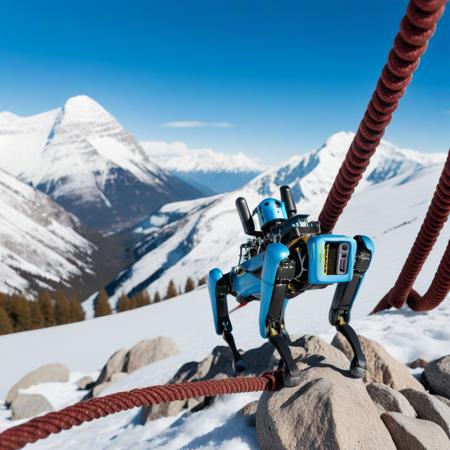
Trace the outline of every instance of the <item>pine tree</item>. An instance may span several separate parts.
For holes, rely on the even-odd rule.
[[[206,275],[202,277],[198,280],[198,286],[201,286],[206,284],[207,282],[207,277]]]
[[[76,322],[83,321],[85,318],[85,313],[75,293],[74,293],[70,296],[69,303],[69,314],[70,322]]]
[[[151,304],[151,298],[149,293],[145,290],[143,292],[142,290],[142,295],[141,302],[140,306],[146,306]]]
[[[29,301],[29,306],[31,317],[31,329],[37,329],[45,327],[45,321],[43,316],[39,305],[37,301]]]
[[[54,304],[55,322],[58,325],[69,323],[70,319],[69,312],[69,302],[67,298],[61,290],[57,290]]]
[[[12,322],[10,318],[3,307],[0,306],[0,335],[4,334],[8,334],[13,332],[13,326]]]
[[[173,280],[171,279],[168,284],[166,292],[166,297],[164,298],[169,299],[175,297],[178,295],[176,286]]]
[[[111,307],[109,303],[107,294],[105,290],[106,289],[102,289],[99,294],[96,302],[95,303],[94,317],[99,317],[107,315],[110,315],[112,312]]]
[[[13,327],[15,332],[25,331],[31,329],[32,324],[31,321],[31,315],[29,303],[26,298],[20,295],[14,295],[10,296],[9,305],[10,310],[9,314],[11,319],[13,323]]]
[[[126,294],[122,294],[119,298],[118,302],[117,307],[118,312],[123,312],[129,310],[129,300],[127,295]]]
[[[129,308],[130,309],[134,309],[138,307],[138,300],[139,294],[135,294],[130,298],[128,302]]]
[[[153,299],[153,303],[157,303],[161,301],[161,299],[160,295],[158,291],[156,291],[156,292]]]
[[[55,318],[54,303],[48,291],[44,290],[39,293],[37,301],[41,311],[44,321],[44,326],[47,327],[55,325]]]
[[[195,288],[195,284],[193,279],[189,276],[186,281],[185,288],[185,292],[189,292],[194,290]]]

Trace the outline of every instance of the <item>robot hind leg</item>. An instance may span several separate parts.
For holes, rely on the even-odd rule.
[[[333,299],[329,314],[329,318],[330,324],[336,326],[337,331],[341,332],[349,343],[353,351],[354,355],[350,367],[350,373],[356,378],[361,378],[365,376],[367,369],[367,362],[358,337],[353,328],[349,325],[352,307],[366,272],[368,270],[374,249],[372,240],[366,236],[355,236],[357,247],[352,281],[338,284]]]
[[[208,288],[213,314],[215,329],[217,334],[222,336],[232,352],[234,364],[236,372],[242,372],[246,368],[239,350],[237,349],[232,331],[232,325],[229,317],[227,301],[227,296],[231,291],[229,278],[229,274],[224,274],[217,268],[210,271],[208,278]]]

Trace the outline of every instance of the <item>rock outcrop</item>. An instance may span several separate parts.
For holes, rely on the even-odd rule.
[[[363,336],[359,336],[362,348],[365,354],[367,360],[368,370],[364,381],[368,383],[381,383],[389,386],[397,390],[405,389],[409,388],[424,391],[424,387],[411,375],[406,366],[394,358],[378,343]],[[350,361],[353,357],[353,352],[347,341],[342,334],[337,333],[334,338],[331,344],[343,352]]]
[[[9,391],[5,400],[6,405],[10,405],[17,396],[20,389],[24,389],[37,384],[48,382],[66,382],[69,380],[70,372],[65,365],[57,363],[53,363],[42,366],[26,375],[17,382]]]
[[[433,361],[429,363],[426,367],[424,371],[424,375],[430,387],[434,393],[450,399],[450,355],[448,355]]]
[[[416,410],[418,418],[428,420],[433,422],[440,426],[445,432],[450,439],[450,408],[441,401],[426,392],[416,391],[412,389],[406,389],[401,391],[401,392],[408,400],[414,408]]]
[[[416,417],[416,412],[404,395],[390,387],[383,384],[371,383],[366,386],[368,393],[372,400],[379,409],[384,412],[397,412],[410,417]]]
[[[395,449],[395,446],[386,428],[381,420],[377,409],[371,400],[362,381],[351,378],[348,369],[348,360],[337,355],[336,350],[317,337],[307,337],[306,341],[310,349],[321,349],[321,353],[309,353],[305,350],[296,362],[301,371],[302,382],[294,388],[286,388],[276,392],[264,392],[259,400],[256,417],[257,440],[262,450],[293,449],[311,450],[322,449],[350,449],[354,450],[379,449]]]
[[[158,361],[175,355],[180,352],[178,348],[171,338],[162,336],[152,339],[147,339],[141,341],[130,349],[127,354],[125,360],[124,372],[131,373],[143,367]]]
[[[11,404],[12,420],[24,419],[36,416],[45,412],[54,411],[52,406],[45,397],[39,394],[31,394],[23,393],[19,392],[14,398]]]
[[[450,441],[444,431],[439,426],[432,422],[415,418],[398,413],[389,412],[382,415],[381,418],[388,429],[398,450],[439,450],[450,449]]]

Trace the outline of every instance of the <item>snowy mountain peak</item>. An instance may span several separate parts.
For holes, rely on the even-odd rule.
[[[101,119],[106,120],[114,120],[113,116],[97,102],[87,95],[78,95],[69,98],[64,105],[63,109],[65,118],[65,120],[71,120],[79,122],[90,122],[93,120],[97,120]]]
[[[151,161],[135,138],[118,122],[116,118],[93,99],[85,95],[79,95],[68,99],[62,108],[42,114],[21,118],[8,113],[0,117],[0,167],[47,194],[91,227],[108,230],[130,225],[140,221],[151,211],[168,201],[196,198],[202,193],[189,184],[171,175]]]

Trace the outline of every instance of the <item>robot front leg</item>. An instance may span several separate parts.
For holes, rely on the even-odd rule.
[[[342,333],[349,343],[353,351],[354,356],[350,366],[350,373],[356,378],[362,378],[366,374],[367,364],[359,339],[355,331],[349,324],[350,320],[351,310],[366,272],[369,267],[374,248],[373,243],[370,238],[363,236],[354,236],[357,243],[357,248],[352,280],[348,282],[338,284],[334,296],[329,314],[329,318],[330,324],[336,326],[337,331]]]
[[[283,244],[275,243],[268,246],[265,257],[261,277],[260,313],[259,320],[260,333],[263,338],[268,338],[269,342],[274,346],[280,355],[284,371],[284,382],[285,386],[296,386],[300,381],[300,374],[292,356],[289,346],[289,340],[284,325],[284,312],[285,300],[288,282],[294,276],[295,270],[294,263],[288,259],[289,255],[289,250]]]
[[[210,271],[208,278],[208,288],[213,314],[215,329],[217,334],[222,335],[231,350],[233,357],[235,370],[238,372],[245,370],[245,365],[242,359],[241,355],[236,346],[232,331],[232,325],[229,317],[227,301],[227,296],[231,291],[228,273],[224,275],[219,269],[214,269]]]

